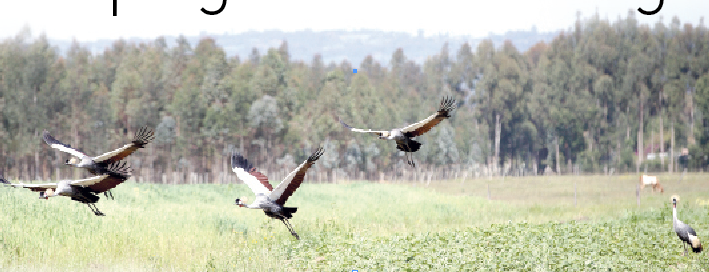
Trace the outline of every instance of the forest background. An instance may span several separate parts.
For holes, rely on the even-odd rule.
[[[335,182],[339,180],[402,180],[468,178],[498,175],[533,175],[545,173],[562,174],[644,172],[705,171],[709,157],[709,36],[702,19],[698,25],[682,24],[677,16],[668,24],[639,25],[633,12],[613,22],[595,16],[577,20],[573,28],[558,35],[550,43],[540,42],[521,53],[510,40],[499,44],[484,39],[474,48],[466,43],[450,50],[447,44],[421,64],[409,59],[401,48],[393,52],[389,63],[381,64],[368,55],[357,67],[347,61],[324,63],[322,56],[315,54],[309,63],[291,60],[287,41],[263,54],[255,48],[249,56],[228,56],[215,40],[205,36],[196,45],[179,36],[176,46],[169,47],[164,37],[138,44],[119,39],[101,53],[95,53],[75,41],[63,56],[43,34],[33,39],[28,28],[0,43],[0,168],[11,179],[42,180],[79,177],[85,173],[62,166],[69,155],[51,149],[40,138],[45,128],[58,139],[96,156],[128,143],[137,129],[145,125],[156,129],[155,141],[129,158],[139,182],[174,183],[228,183],[236,179],[228,167],[228,156],[235,147],[273,180],[282,178],[318,146],[325,146],[325,155],[308,174],[308,182]],[[392,142],[347,131],[339,124],[338,118],[358,128],[389,129],[416,122],[434,113],[444,95],[456,98],[459,107],[452,117],[418,139],[424,144],[414,156],[418,168],[410,168]]]

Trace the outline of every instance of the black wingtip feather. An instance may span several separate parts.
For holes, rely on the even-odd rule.
[[[455,104],[456,100],[451,97],[444,97],[441,101],[439,108],[439,112],[444,114],[446,117],[450,117],[449,113],[458,107]]]
[[[321,147],[319,147],[308,159],[309,162],[313,162],[318,160],[324,153],[324,149]]]
[[[348,129],[352,129],[353,127],[350,126],[345,123],[341,120],[338,121],[344,126],[344,127]]]
[[[249,163],[247,159],[243,157],[240,153],[235,151],[232,151],[231,161],[231,165],[232,169],[237,167],[240,168],[244,169],[245,171],[249,171],[249,170],[254,167]]]
[[[1,170],[0,173],[0,183],[5,184],[10,184],[10,182],[5,179],[4,178],[4,174]]]
[[[48,131],[44,130],[43,133],[43,140],[49,145],[58,144],[64,146],[68,148],[71,148],[71,146],[67,144],[65,144],[55,139]]]
[[[153,141],[155,137],[155,135],[154,131],[146,126],[139,128],[134,137],[133,143],[137,145],[142,148],[145,145]]]
[[[131,170],[132,170],[130,165],[127,161],[123,160],[119,161],[109,164],[106,168],[109,174],[116,175],[126,178],[130,177],[131,175]]]

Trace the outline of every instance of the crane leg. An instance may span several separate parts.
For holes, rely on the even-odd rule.
[[[684,247],[684,254],[683,252],[682,256],[686,256],[688,254],[687,245],[688,244],[683,243]]]
[[[281,219],[281,220],[286,226],[294,237],[298,240],[300,240],[300,239],[297,233],[295,232],[290,224],[287,219]]]
[[[90,203],[87,203],[87,204],[92,211],[97,216],[105,216],[105,214],[104,214],[97,209],[94,204]]]
[[[110,193],[110,197],[113,201],[114,199],[113,195],[111,191],[112,190],[107,190],[109,191],[104,192],[104,196],[107,197],[109,196]]]
[[[412,152],[409,152],[405,151],[405,152],[407,159],[407,163],[411,166],[415,168],[415,164],[413,160],[413,156]],[[412,150],[409,147],[408,143],[409,142],[405,143],[407,151],[408,150]]]

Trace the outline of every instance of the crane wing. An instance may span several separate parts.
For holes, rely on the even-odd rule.
[[[242,155],[232,152],[231,161],[232,171],[236,173],[237,177],[245,183],[256,195],[262,194],[267,195],[273,190],[266,176],[255,170]],[[247,169],[253,170],[247,173]]]
[[[451,98],[443,98],[438,111],[434,114],[425,119],[413,124],[407,126],[401,129],[401,131],[405,136],[410,137],[414,137],[419,136],[429,131],[438,124],[442,121],[450,117],[449,113],[455,108],[455,100]]]
[[[362,129],[354,128],[350,126],[343,122],[344,121],[339,120],[340,123],[346,128],[354,132],[369,133],[377,134],[379,136],[387,136],[391,133],[388,131],[374,131],[370,129],[366,130]]]
[[[137,131],[133,140],[131,143],[127,144],[122,147],[110,152],[108,152],[94,158],[93,157],[94,162],[101,163],[111,163],[122,160],[140,148],[142,148],[149,143],[155,138],[154,131],[147,127],[143,127]]]
[[[33,191],[43,192],[47,190],[45,189],[50,189],[57,188],[57,183],[35,184],[23,184],[25,183],[14,184],[5,179],[3,175],[0,171],[0,184],[4,184],[8,186],[25,188],[29,189]]]
[[[273,191],[270,195],[269,198],[273,200],[280,205],[284,205],[287,200],[301,184],[307,171],[319,158],[324,152],[322,147],[316,150],[311,156],[298,167],[287,176],[284,179]]]
[[[262,173],[257,171],[256,168],[251,168],[251,169],[248,173],[253,176],[257,178],[258,181],[270,191],[273,191],[272,185],[269,182],[268,178]]]
[[[74,148],[67,144],[65,144],[59,141],[49,134],[49,132],[45,130],[43,133],[43,138],[46,143],[52,148],[65,152],[77,157],[81,158],[88,157],[84,153]]]
[[[74,180],[70,182],[70,185],[77,186],[87,186],[95,184],[108,177],[110,175],[106,174],[105,175],[95,176],[86,179]]]
[[[91,184],[85,185],[89,188],[95,193],[105,192],[116,187],[118,185],[124,182],[131,177],[131,168],[126,161],[121,161],[110,164],[107,168],[107,171],[102,178],[95,182]]]
[[[24,183],[16,184],[11,184],[11,183],[7,185],[9,185],[14,187],[18,187],[30,189],[30,190],[38,192],[43,192],[47,190],[45,189],[53,189],[57,188],[57,183],[34,184],[22,184]]]

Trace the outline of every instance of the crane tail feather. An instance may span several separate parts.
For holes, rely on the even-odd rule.
[[[295,207],[284,207],[282,212],[285,218],[286,217],[288,219],[292,218],[292,214],[296,212],[297,210],[297,208]]]

